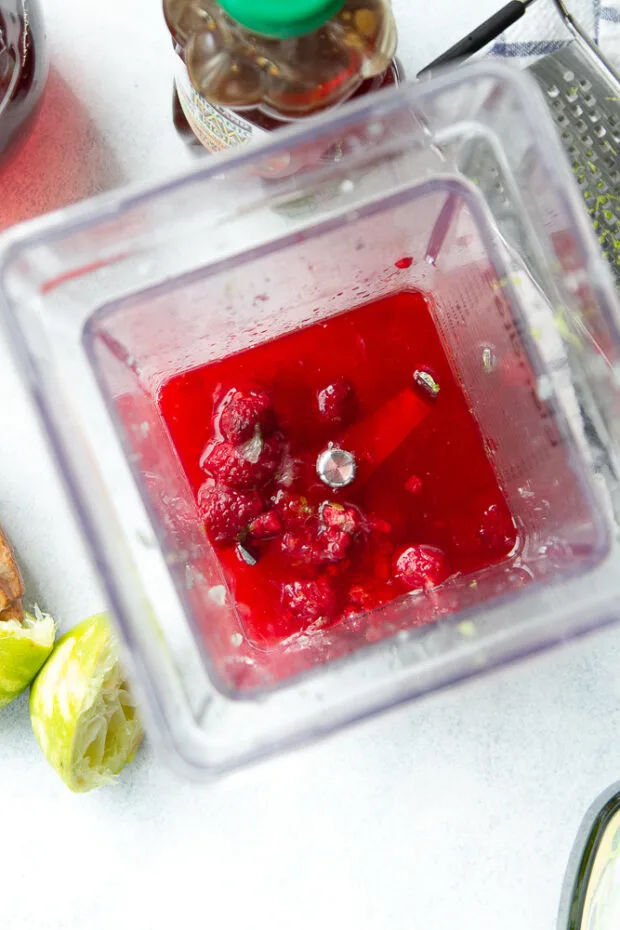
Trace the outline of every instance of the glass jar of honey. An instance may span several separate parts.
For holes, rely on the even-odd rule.
[[[249,140],[295,120],[305,118],[348,99],[399,82],[399,70],[394,60],[397,36],[390,0],[292,0],[286,4],[253,0],[164,0],[164,12],[179,58],[175,83],[174,116],[176,128],[190,140],[196,139],[210,151],[218,151]]]

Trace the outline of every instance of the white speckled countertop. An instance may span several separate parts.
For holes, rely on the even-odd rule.
[[[620,777],[620,629],[596,635],[523,664],[399,710],[297,754],[274,761],[211,787],[182,782],[161,765],[147,744],[116,786],[85,796],[72,796],[44,761],[31,734],[25,698],[16,702],[0,715],[0,810],[2,826],[1,930],[160,930],[188,926],[249,930],[262,925],[277,930],[314,930],[319,927],[364,930],[553,930],[565,867],[582,815],[598,793]],[[157,0],[107,0],[99,4],[45,0],[54,69],[38,133],[1,180],[0,227],[128,181],[154,178],[191,163],[193,157],[177,138],[170,123],[170,47]],[[49,456],[4,345],[0,342],[2,389],[0,393],[0,516],[17,548],[31,591],[66,627],[103,604],[63,498]],[[450,1],[394,0],[402,30],[401,56],[412,73],[494,10],[494,0]]]

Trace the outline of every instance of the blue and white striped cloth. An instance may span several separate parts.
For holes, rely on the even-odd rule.
[[[547,54],[557,50],[570,41],[570,37],[557,10],[551,0],[538,0],[530,6],[521,20],[494,42],[489,52],[502,57],[521,58],[527,63],[539,56]],[[566,4],[572,15],[596,41],[612,62],[620,66],[620,0],[567,0]]]

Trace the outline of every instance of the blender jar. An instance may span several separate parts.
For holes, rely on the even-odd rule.
[[[431,81],[378,94],[251,148],[154,188],[116,193],[8,232],[0,259],[2,312],[29,389],[35,400],[124,642],[148,723],[174,762],[210,776],[319,736],[365,716],[612,621],[618,613],[618,310],[614,290],[541,96],[530,77],[488,60]],[[401,291],[426,294],[449,365],[467,401],[514,522],[517,543],[505,559],[478,571],[459,573],[437,588],[413,591],[347,622],[307,632],[268,648],[253,641],[199,515],[195,498],[159,409],[160,394],[169,379]],[[338,156],[290,178],[262,180],[260,165],[282,157],[303,163],[306,148],[338,146]]]

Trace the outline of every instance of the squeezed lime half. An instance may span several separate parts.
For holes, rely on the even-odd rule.
[[[98,614],[83,621],[59,639],[54,650],[32,685],[30,700],[30,711],[33,730],[44,754],[71,790],[82,792],[110,783],[134,757],[143,735],[133,699],[120,661],[119,646],[106,614]]]
[[[52,651],[55,637],[55,625],[52,617],[36,608],[33,614],[26,612],[22,620],[15,619],[0,621],[0,708],[6,706],[24,691],[39,671]]]

